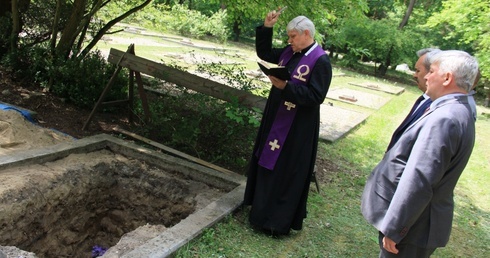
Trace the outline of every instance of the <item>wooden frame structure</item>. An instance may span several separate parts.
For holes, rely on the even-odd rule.
[[[229,102],[238,100],[238,103],[251,108],[254,107],[264,110],[266,99],[246,91],[240,90],[178,69],[140,57],[136,56],[134,52],[134,44],[131,44],[126,52],[111,48],[108,61],[118,66],[93,109],[83,128],[84,131],[92,119],[97,109],[103,104],[129,103],[128,104],[132,110],[133,100],[133,76],[135,76],[137,81],[139,94],[141,98],[146,119],[149,120],[149,110],[140,72],[165,81]],[[130,68],[130,80],[129,95],[127,100],[108,102],[103,103],[103,99],[111,87],[116,76],[123,67]],[[132,114],[129,121],[132,122]]]
[[[148,121],[150,120],[150,114],[148,102],[146,96],[141,78],[141,74],[130,69],[130,73],[128,94],[128,98],[123,100],[119,100],[108,102],[102,102],[113,84],[116,77],[123,67],[121,63],[124,59],[126,54],[135,55],[134,44],[131,44],[126,51],[120,57],[116,64],[117,68],[111,77],[108,83],[101,94],[97,102],[91,112],[82,129],[82,130],[86,130],[90,122],[98,109],[102,105],[112,105],[127,104],[132,112],[134,105],[134,77],[136,77],[138,87],[138,91],[141,99],[145,115],[145,120]],[[133,121],[133,114],[134,113],[130,112],[129,121],[131,124]]]

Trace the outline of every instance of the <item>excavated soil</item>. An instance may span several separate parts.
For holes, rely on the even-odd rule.
[[[0,243],[34,253],[38,257],[90,257],[93,246],[107,247],[115,246],[107,251],[116,257],[130,251],[142,243],[162,233],[165,229],[174,225],[195,211],[217,199],[223,194],[221,190],[210,187],[203,183],[189,180],[176,173],[106,150],[83,154],[72,154],[65,158],[53,162],[5,169],[0,172]]]

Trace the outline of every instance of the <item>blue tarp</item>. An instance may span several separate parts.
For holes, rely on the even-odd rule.
[[[36,122],[32,116],[31,113],[26,110],[21,109],[16,107],[5,104],[0,103],[0,110],[14,110],[20,113],[29,121],[34,124],[38,126]],[[58,131],[54,129],[49,129],[56,132],[73,138],[73,139],[77,139],[73,137],[64,133]]]
[[[35,122],[31,115],[28,111],[20,109],[16,107],[11,106],[3,104],[0,103],[0,110],[14,110],[19,112],[29,121],[33,123],[35,123]]]

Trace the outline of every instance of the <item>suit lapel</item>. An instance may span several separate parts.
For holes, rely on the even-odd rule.
[[[445,99],[442,101],[431,107],[429,111],[425,112],[425,111],[429,106],[430,108],[430,104],[425,107],[422,112],[420,118],[416,120],[407,127],[405,131],[406,132],[425,117],[429,115],[440,107],[450,104],[460,103],[468,105],[468,101],[467,96],[463,95],[458,95],[451,98]],[[422,110],[418,109],[417,112]]]
[[[422,115],[424,110],[430,105],[431,101],[430,99],[425,100],[420,107],[418,107],[420,103],[421,102],[425,99],[423,95],[421,95],[414,104],[412,108],[407,116],[397,128],[394,132],[387,148],[387,151],[392,147],[407,128]]]

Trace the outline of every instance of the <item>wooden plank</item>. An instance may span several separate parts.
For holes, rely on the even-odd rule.
[[[148,144],[158,148],[166,152],[180,157],[186,159],[190,161],[207,167],[216,170],[220,172],[229,173],[234,173],[234,172],[205,161],[189,155],[159,143],[139,135],[132,133],[117,126],[112,129],[115,131],[121,133]]]
[[[166,65],[149,60],[112,48],[111,48],[108,60],[111,63],[115,64],[119,63],[120,66],[126,67],[134,71],[143,73],[187,88],[231,103],[234,99],[237,99],[239,103],[248,107],[255,107],[264,110],[266,101],[263,97],[257,96],[249,92],[241,90],[204,78],[198,76]]]

